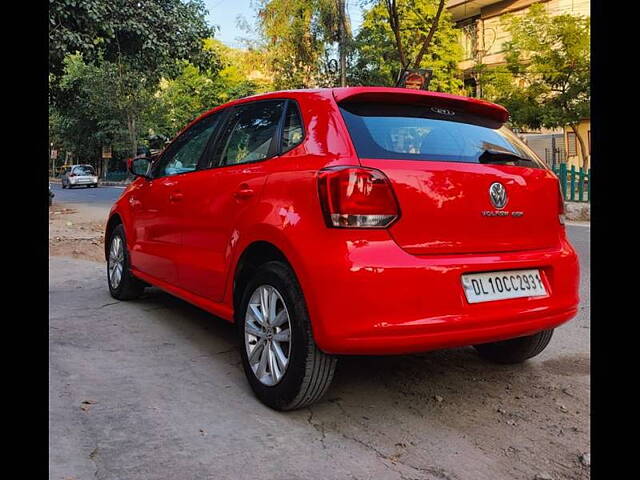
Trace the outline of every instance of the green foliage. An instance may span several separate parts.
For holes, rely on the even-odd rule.
[[[325,64],[337,40],[339,20],[336,0],[259,0],[257,8],[259,33],[262,40],[260,47],[264,56],[264,63],[273,74],[275,89],[308,88],[326,84],[332,81],[332,75],[325,72]],[[350,36],[349,30],[346,36]]]
[[[135,154],[141,132],[146,130],[155,99],[153,95],[162,77],[170,78],[181,73],[182,62],[186,60],[205,69],[210,76],[216,73],[220,66],[213,50],[203,48],[205,39],[211,36],[212,32],[205,20],[206,11],[201,0],[110,0],[57,0],[50,2],[49,18],[50,22],[50,102],[55,110],[54,121],[58,134],[65,132],[66,143],[73,142],[75,154],[96,152],[98,142],[120,142],[125,131],[130,151]]]
[[[335,71],[329,72],[328,61],[336,59],[340,20],[337,0],[258,0],[258,28],[261,41],[260,48],[264,56],[264,63],[272,73],[276,89],[334,86],[339,82]],[[395,85],[397,77],[403,66],[399,57],[384,0],[365,1],[371,5],[364,13],[361,29],[356,39],[352,38],[350,26],[347,18],[345,46],[348,58],[347,75],[349,85]],[[445,9],[440,18],[439,25],[426,54],[419,63],[422,68],[432,68],[435,73],[430,88],[441,91],[458,91],[463,83],[457,73],[457,62],[462,55],[449,13]],[[402,0],[398,2],[402,42],[410,61],[417,59],[438,10],[439,0]]]
[[[516,127],[537,129],[541,127],[552,128],[574,125],[590,115],[590,19],[569,15],[549,16],[542,4],[534,4],[524,16],[508,16],[503,20],[513,39],[504,45],[507,64],[503,67],[481,74],[484,96],[489,99],[505,105],[511,112],[511,122]]]
[[[77,52],[87,56],[95,55],[104,44],[104,26],[107,22],[112,8],[109,3],[99,0],[85,0],[81,1],[69,0],[49,0],[49,73],[57,78],[61,75],[64,69],[64,60],[66,56]]]
[[[139,75],[137,71],[128,69],[127,66],[105,61],[97,63],[86,63],[80,54],[65,57],[63,74],[60,81],[60,96],[64,101],[57,102],[55,106],[50,106],[50,122],[60,145],[73,152],[79,158],[99,158],[102,144],[114,145],[116,148],[135,147],[140,133],[145,127],[145,114],[153,101],[154,83],[147,83],[147,78]]]
[[[399,73],[403,67],[396,45],[393,31],[389,22],[389,14],[384,0],[375,0],[369,9],[364,12],[362,26],[355,40],[355,49],[348,84],[394,86]],[[429,88],[431,90],[458,93],[462,87],[462,81],[456,66],[463,56],[457,34],[449,13],[446,9],[442,13],[439,23],[428,50],[420,63],[420,68],[433,68],[433,75]],[[416,59],[436,15],[439,0],[402,0],[396,2],[400,21],[399,30],[406,61],[412,63]]]
[[[153,106],[155,124],[152,128],[152,133],[172,137],[189,122],[208,110],[231,100],[270,90],[272,86],[268,80],[255,75],[254,60],[252,53],[231,48],[214,39],[206,39],[205,49],[211,50],[219,62],[220,70],[202,69],[188,62],[182,62],[180,75],[173,79],[163,79],[155,96],[156,100]]]
[[[160,76],[171,72],[176,60],[196,58],[207,61],[202,55],[202,39],[210,37],[213,33],[205,21],[206,10],[201,0],[109,0],[49,0],[49,70],[55,77],[60,76],[64,68],[64,59],[68,54],[81,53],[87,62],[91,63],[99,59],[112,62],[125,62],[157,80]]]

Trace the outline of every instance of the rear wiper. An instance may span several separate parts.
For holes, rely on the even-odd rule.
[[[534,162],[531,159],[522,157],[514,153],[504,151],[500,150],[486,149],[478,158],[480,163],[492,163],[521,161],[524,162]]]

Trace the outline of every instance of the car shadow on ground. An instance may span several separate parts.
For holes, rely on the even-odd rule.
[[[378,356],[340,356],[333,381],[324,400],[356,404],[362,400],[362,394],[366,391],[382,403],[401,397],[414,397],[437,402],[441,399],[465,402],[480,392],[495,392],[520,386],[525,390],[528,381],[542,373],[539,365],[530,361],[519,365],[500,365],[489,363],[478,356],[472,347],[459,348],[406,355]],[[234,325],[157,288],[148,288],[144,296],[135,302],[144,310],[150,312],[169,309],[174,315],[159,315],[153,317],[185,334],[187,340],[208,355],[227,353],[224,361],[236,366],[238,376],[243,377],[240,353],[241,345]],[[211,357],[214,362],[219,357]],[[248,383],[245,388],[250,393]]]
[[[201,345],[198,346],[208,350],[214,345],[222,343],[230,349],[238,347],[239,343],[237,339],[236,326],[183,300],[155,287],[145,288],[144,296],[134,302],[140,305],[142,309],[148,312],[169,310],[175,314],[171,316],[159,315],[158,319],[169,323],[176,327],[186,327],[190,330],[196,331],[205,330],[208,334],[194,337]],[[179,326],[175,321],[184,319],[186,323]]]

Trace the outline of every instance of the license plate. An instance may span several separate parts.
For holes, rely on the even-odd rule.
[[[547,292],[543,283],[539,269],[528,269],[526,270],[520,270],[489,272],[462,275],[462,285],[468,302],[473,303],[527,297],[546,296]]]

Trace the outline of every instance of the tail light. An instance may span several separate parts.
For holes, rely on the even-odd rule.
[[[381,171],[373,169],[358,167],[331,167],[319,171],[318,181],[319,195],[326,223],[329,227],[348,228],[387,228],[400,216],[399,208],[389,180]]]
[[[559,220],[560,224],[564,225],[565,223],[565,212],[564,197],[562,193],[562,189],[560,183],[560,181],[558,181],[558,210]]]
[[[77,175],[75,173],[71,173],[67,176],[71,177],[75,177]]]

